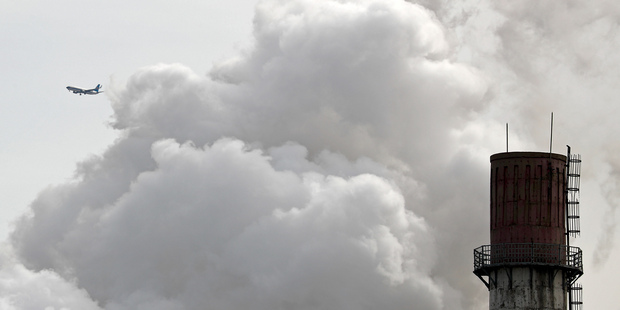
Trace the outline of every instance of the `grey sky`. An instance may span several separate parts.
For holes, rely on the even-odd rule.
[[[511,150],[548,150],[549,114],[555,112],[554,152],[564,153],[566,143],[583,156],[582,237],[575,242],[585,250],[584,296],[588,308],[612,309],[614,298],[601,293],[620,272],[611,262],[617,261],[615,211],[620,163],[614,141],[619,111],[613,100],[618,97],[618,5],[613,2],[557,3],[490,1],[420,1],[419,5],[397,0],[333,1],[263,1],[256,1],[154,2],[144,5],[116,2],[8,3],[0,14],[2,119],[1,184],[2,237],[13,231],[1,257],[0,277],[0,306],[35,309],[45,306],[90,309],[242,309],[251,306],[258,309],[477,309],[486,303],[486,289],[472,274],[472,248],[488,243],[488,157],[504,150],[504,123],[511,123]],[[105,93],[97,96],[77,96],[65,91],[64,86],[92,87],[102,82]],[[43,293],[46,287],[55,289],[51,297]]]

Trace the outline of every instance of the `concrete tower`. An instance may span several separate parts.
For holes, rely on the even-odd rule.
[[[489,310],[556,310],[581,309],[581,287],[575,284],[575,280],[583,274],[582,265],[582,254],[579,248],[569,246],[569,237],[579,233],[577,199],[574,193],[578,190],[580,158],[576,156],[570,156],[570,147],[568,156],[550,153],[528,152],[513,152],[499,153],[491,156],[490,205],[490,224],[491,244],[474,249],[474,272],[489,289]]]

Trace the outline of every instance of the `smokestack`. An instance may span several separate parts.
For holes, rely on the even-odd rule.
[[[491,244],[479,247],[474,250],[474,272],[489,289],[489,310],[537,309],[544,310],[575,310],[581,307],[581,287],[574,282],[583,274],[582,253],[580,248],[569,246],[568,237],[579,233],[575,229],[578,218],[577,202],[573,193],[579,189],[571,184],[579,184],[579,157],[571,157],[569,147],[569,155],[533,152],[511,152],[499,153],[491,156],[490,202]]]

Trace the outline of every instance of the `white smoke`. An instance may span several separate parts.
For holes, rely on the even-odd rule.
[[[73,219],[60,238],[46,229],[40,231],[36,227],[18,232],[22,252],[36,269],[50,268],[69,278],[74,278],[98,301],[110,309],[169,308],[193,309],[208,306],[216,309],[333,308],[360,308],[354,301],[365,295],[374,297],[369,301],[373,307],[398,308],[415,301],[435,309],[441,304],[440,291],[429,275],[435,250],[425,221],[406,209],[402,195],[395,186],[381,176],[361,173],[369,168],[378,172],[381,168],[371,162],[353,163],[339,162],[341,168],[356,176],[344,178],[319,172],[330,168],[305,160],[303,147],[291,144],[270,150],[279,156],[271,157],[234,139],[221,139],[203,148],[164,139],[152,145],[152,154],[156,168],[139,174],[125,193],[110,205],[99,207],[82,205],[78,214],[64,215]],[[55,207],[51,202],[39,202],[33,206],[37,215]],[[326,162],[339,161],[338,155],[325,153],[320,157]],[[71,197],[86,189],[72,191]],[[42,242],[51,246],[41,249]]]
[[[484,86],[474,69],[448,61],[449,48],[440,24],[422,7],[401,2],[385,1],[340,2],[262,1],[257,8],[255,22],[255,45],[238,57],[216,66],[208,78],[201,77],[180,65],[158,65],[133,74],[124,90],[109,92],[115,112],[114,127],[125,132],[103,155],[81,163],[74,182],[48,189],[32,205],[32,216],[23,217],[11,239],[24,264],[32,270],[52,270],[64,278],[72,279],[105,309],[242,309],[348,309],[371,308],[401,309],[413,305],[422,309],[440,309],[460,298],[443,296],[451,284],[432,275],[437,260],[436,241],[427,221],[415,213],[425,208],[427,189],[409,171],[426,175],[448,155],[449,122],[463,124],[463,114],[479,108]],[[410,159],[426,160],[429,164],[410,166]]]
[[[72,281],[61,278],[57,273],[47,270],[43,270],[36,272],[27,269],[15,258],[14,254],[10,248],[3,245],[0,254],[0,260],[2,263],[0,266],[0,309],[7,310],[32,309],[78,309],[93,310],[100,309],[84,289],[78,289]]]
[[[135,73],[124,88],[107,91],[114,110],[112,126],[122,133],[103,155],[80,162],[74,181],[44,190],[31,205],[31,213],[20,220],[11,238],[18,259],[2,265],[0,284],[13,277],[19,281],[3,285],[12,293],[0,295],[6,308],[37,308],[16,296],[28,294],[23,283],[34,277],[66,289],[66,304],[38,294],[37,301],[53,307],[119,309],[477,309],[485,304],[486,290],[471,273],[472,249],[488,242],[488,156],[504,150],[504,122],[513,124],[511,148],[545,150],[549,113],[555,109],[560,114],[583,117],[575,125],[589,124],[603,116],[602,123],[616,128],[614,113],[601,105],[585,109],[583,100],[612,98],[617,77],[603,70],[608,66],[619,68],[618,56],[609,57],[618,41],[612,15],[616,10],[601,11],[591,4],[552,4],[481,1],[414,3],[391,0],[332,1],[262,0],[256,8],[253,44],[233,58],[220,62],[204,77],[179,64],[149,66]],[[603,137],[583,134],[578,126],[570,127],[567,115],[557,126],[565,129],[554,139],[578,143],[590,158],[608,158],[586,148],[605,149]],[[597,49],[581,41],[594,36],[596,43],[606,36],[614,39]]]

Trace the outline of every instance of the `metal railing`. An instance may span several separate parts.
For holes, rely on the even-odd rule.
[[[583,267],[582,252],[580,248],[570,246],[555,244],[525,243],[503,243],[505,244],[484,245],[474,249],[474,270],[478,270],[487,267],[492,267],[506,265],[543,265],[563,267],[578,270],[582,272]]]

